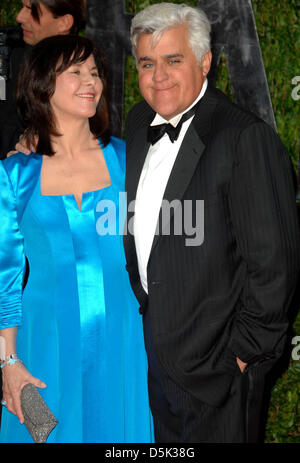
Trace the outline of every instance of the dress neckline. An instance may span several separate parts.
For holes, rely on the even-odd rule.
[[[81,197],[80,208],[76,200],[74,193],[60,194],[54,194],[50,195],[41,193],[41,174],[43,162],[43,155],[39,155],[41,159],[40,165],[40,169],[38,179],[38,190],[41,197],[48,198],[58,198],[65,199],[63,198],[70,199],[75,203],[77,208],[79,212],[82,212],[82,207],[84,199],[89,197],[89,196],[111,188],[113,183],[113,174],[108,161],[109,158],[106,147],[109,145],[103,146],[100,139],[98,138],[99,147],[102,151],[105,162],[110,178],[111,183],[108,186],[84,192],[82,192]]]

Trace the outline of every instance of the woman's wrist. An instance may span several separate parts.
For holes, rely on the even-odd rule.
[[[22,363],[20,359],[16,353],[11,353],[13,354],[9,354],[3,358],[1,358],[0,363],[0,367],[1,369],[8,365],[12,365],[16,363],[21,362]]]

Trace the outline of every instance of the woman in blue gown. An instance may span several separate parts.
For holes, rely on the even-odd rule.
[[[43,40],[31,51],[22,74],[26,87],[19,86],[18,96],[20,108],[27,121],[26,142],[37,140],[37,153],[12,155],[0,164],[0,204],[1,224],[0,247],[0,335],[5,343],[5,356],[16,353],[22,362],[2,364],[4,408],[2,414],[0,442],[34,442],[24,424],[20,403],[20,390],[28,381],[40,387],[40,393],[59,422],[46,441],[55,443],[112,442],[153,442],[152,424],[147,391],[147,364],[144,347],[142,323],[125,268],[122,234],[126,210],[124,187],[125,163],[125,146],[122,140],[109,136],[103,60],[89,39],[61,36]],[[29,265],[29,278],[24,290],[25,258]]]

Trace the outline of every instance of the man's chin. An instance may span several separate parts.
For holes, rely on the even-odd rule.
[[[177,111],[177,108],[174,108],[174,106],[161,104],[156,104],[152,102],[151,101],[150,107],[151,105],[152,109],[162,117],[167,120],[169,120],[176,116],[181,111]]]
[[[30,34],[27,34],[23,33],[23,41],[28,45],[35,45],[37,43]]]

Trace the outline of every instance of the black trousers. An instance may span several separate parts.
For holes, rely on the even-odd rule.
[[[154,422],[155,439],[157,443],[237,443],[258,442],[261,435],[261,414],[263,397],[265,372],[265,364],[250,365],[243,373],[237,373],[233,380],[230,392],[227,401],[220,407],[214,407],[202,402],[184,390],[168,376],[154,352],[148,310],[144,314],[144,334],[149,366],[148,375],[149,399]]]

